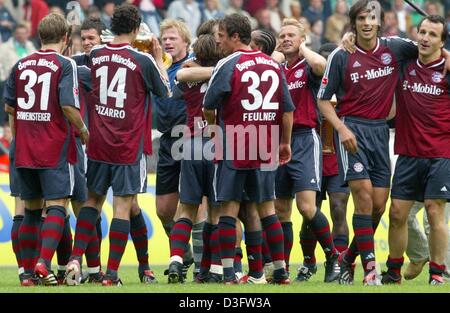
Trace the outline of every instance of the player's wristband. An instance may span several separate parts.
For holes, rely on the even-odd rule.
[[[86,125],[82,125],[84,126],[79,130],[81,134],[82,133],[88,132],[88,127],[87,129]]]

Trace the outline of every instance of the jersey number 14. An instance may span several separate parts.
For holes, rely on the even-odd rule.
[[[125,90],[126,76],[127,72],[125,68],[118,68],[118,69],[108,85],[108,66],[102,66],[96,70],[96,78],[100,77],[100,104],[107,105],[108,96],[115,99],[115,108],[124,108],[124,101],[127,97]]]

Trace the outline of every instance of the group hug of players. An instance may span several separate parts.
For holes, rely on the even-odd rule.
[[[23,286],[92,283],[113,286],[121,285],[118,269],[130,234],[137,254],[139,279],[144,283],[156,283],[156,278],[149,266],[147,230],[136,196],[146,190],[146,156],[151,154],[151,129],[152,105],[161,133],[156,188],[156,207],[170,242],[170,263],[167,272],[169,284],[186,281],[186,271],[195,259],[195,281],[199,283],[290,284],[289,257],[293,242],[291,217],[293,198],[303,219],[300,236],[305,261],[297,274],[296,281],[307,281],[317,270],[314,251],[318,241],[326,256],[324,281],[353,285],[356,256],[360,255],[364,274],[363,285],[401,283],[401,269],[407,242],[407,216],[415,200],[424,202],[430,225],[430,285],[443,284],[444,261],[448,238],[443,209],[450,196],[450,76],[445,70],[448,54],[443,48],[447,35],[445,20],[438,16],[427,16],[418,26],[418,44],[399,38],[378,38],[383,13],[376,1],[358,0],[349,12],[353,33],[345,34],[342,48],[326,44],[319,54],[306,47],[303,25],[294,19],[286,19],[277,38],[264,31],[253,31],[247,18],[236,14],[201,25],[190,56],[190,34],[183,22],[166,19],[161,26],[161,37],[165,51],[175,59],[166,71],[161,44],[153,37],[150,54],[141,52],[131,46],[137,35],[141,22],[138,10],[130,4],[117,7],[112,18],[113,41],[101,45],[100,35],[104,28],[98,19],[88,18],[81,27],[85,54],[69,58],[61,54],[67,45],[68,27],[64,17],[53,13],[45,17],[38,29],[43,48],[16,63],[6,85],[4,101],[15,135],[12,153],[11,194],[23,200],[23,207],[17,204],[12,233],[13,248],[19,265],[19,278]],[[375,267],[374,234],[385,208],[390,190],[389,229],[389,254],[386,271],[379,275]],[[113,214],[109,234],[109,254],[106,272],[101,271],[100,256],[101,231],[100,214],[109,187],[113,190]],[[388,117],[395,113],[395,152],[399,155],[391,187]],[[334,195],[331,210],[334,225],[333,234],[320,206],[325,190]],[[352,220],[354,235],[350,245],[344,211],[351,190],[355,209]],[[334,140],[323,146],[320,139],[322,117],[334,127]],[[244,232],[249,272],[242,275],[240,242]],[[73,241],[68,218],[69,199],[77,219]],[[56,252],[58,264],[56,275],[51,269],[51,260]],[[182,140],[181,159],[173,147]],[[172,132],[176,125],[186,125],[182,133]],[[83,144],[86,148],[87,166],[85,170]],[[82,272],[83,254],[87,264]],[[189,243],[192,232],[193,253]]]

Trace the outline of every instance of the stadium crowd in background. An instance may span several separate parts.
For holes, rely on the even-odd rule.
[[[400,270],[406,239],[392,244],[399,226],[404,236],[409,207],[403,207],[401,218],[395,216],[396,204],[392,205],[390,219],[390,254],[382,281],[375,270],[374,234],[384,211],[389,194],[392,174],[388,153],[389,127],[386,122],[393,100],[395,85],[387,79],[379,83],[380,78],[386,76],[396,80],[405,76],[405,64],[419,64],[412,75],[420,71],[422,61],[440,62],[437,72],[430,68],[431,77],[421,90],[445,104],[449,99],[449,74],[441,76],[448,53],[440,54],[450,28],[450,1],[414,1],[431,17],[423,25],[423,17],[402,0],[378,1],[380,9],[370,8],[368,0],[173,0],[80,0],[71,2],[52,0],[0,0],[0,100],[5,97],[9,115],[26,114],[15,109],[16,100],[38,84],[21,82],[30,72],[17,65],[19,60],[38,56],[46,46],[42,36],[47,17],[65,16],[72,27],[57,38],[58,51],[76,59],[81,95],[86,98],[88,128],[77,119],[78,141],[86,141],[89,133],[87,179],[88,199],[84,206],[78,205],[74,246],[65,278],[52,272],[50,266],[51,257],[60,253],[59,245],[72,244],[72,236],[65,226],[66,189],[55,205],[46,185],[38,194],[29,183],[20,187],[20,195],[26,202],[25,216],[13,243],[16,254],[25,237],[19,233],[31,225],[33,244],[37,247],[42,204],[30,200],[39,194],[46,202],[48,216],[42,227],[42,255],[25,256],[25,276],[20,277],[22,285],[67,283],[76,286],[83,280],[81,269],[82,255],[86,253],[89,275],[85,280],[109,286],[121,284],[118,269],[130,232],[138,255],[140,281],[153,284],[156,280],[148,264],[148,246],[142,244],[143,232],[147,232],[135,195],[145,191],[145,160],[151,153],[151,118],[161,135],[156,183],[156,210],[170,242],[169,283],[185,282],[187,269],[195,260],[194,281],[204,282],[289,284],[289,256],[293,241],[291,215],[293,197],[305,222],[299,235],[305,261],[297,274],[296,281],[307,281],[317,270],[314,253],[316,242],[320,243],[326,255],[325,281],[352,285],[356,256],[361,255],[365,286],[401,282]],[[211,126],[257,125],[258,132],[268,126],[282,127],[278,170],[262,170],[263,161],[226,159],[216,160],[214,171],[211,163],[199,164],[182,161],[172,151],[182,135],[174,136],[173,131],[179,124],[195,128],[194,117],[203,118],[199,131],[211,131]],[[430,260],[430,284],[442,284],[448,271],[443,249],[447,247],[447,231],[443,230],[444,204],[449,197],[445,178],[438,177],[439,192],[430,193],[427,185],[404,198],[404,192],[392,193],[395,200],[424,201],[431,228],[430,254],[423,253],[414,260],[423,265]],[[348,189],[322,184],[322,166],[321,127],[323,117],[337,129],[331,171],[324,172],[349,185],[355,205],[353,220],[354,238],[348,236],[347,223],[335,215],[345,211]],[[88,247],[95,246],[94,258],[99,261],[99,213],[110,185],[114,193],[114,214],[109,235],[111,248],[105,276],[99,264],[91,273]],[[148,56],[129,47],[136,38],[142,20],[155,36]],[[332,207],[334,232],[319,207],[326,187],[329,193],[342,193],[342,203]],[[8,154],[11,135],[7,113],[0,114],[3,137],[0,141],[0,171],[10,164],[1,157]],[[244,223],[249,260],[250,273],[242,278],[238,248],[242,234],[240,220]],[[42,163],[38,166],[22,163],[18,176],[24,181],[29,181],[26,175],[43,175],[53,164]],[[220,202],[221,208],[213,219],[196,207],[205,208],[204,194]],[[102,29],[110,29],[116,37],[100,48],[95,48]],[[217,60],[205,61],[205,55],[218,48],[224,57],[212,70]],[[448,149],[435,154],[425,153],[425,159],[448,158]],[[184,96],[166,98],[169,85],[172,92],[184,86]],[[424,157],[421,153],[401,150],[397,141],[396,150],[414,158]],[[172,63],[164,69],[162,48],[171,57]],[[442,140],[450,139],[444,121],[440,126]],[[181,71],[190,77],[185,85],[177,85]],[[224,133],[225,152],[233,139]],[[205,267],[220,278],[202,275]],[[21,98],[17,107],[28,110],[27,103]],[[440,166],[442,173],[450,169],[445,160]],[[261,150],[260,141],[246,148],[250,154],[252,146]],[[127,105],[130,101],[139,106],[139,112]],[[19,131],[22,148],[28,144]],[[189,180],[198,175],[197,187]],[[440,84],[441,90],[428,86],[433,83]],[[242,112],[232,106],[242,102]],[[115,108],[103,110],[97,103]],[[192,231],[193,252],[188,243]],[[436,36],[441,23],[443,36]],[[322,53],[330,54],[327,65]],[[430,197],[437,197],[436,203],[429,204]],[[64,264],[58,263],[58,270],[64,272]],[[393,179],[396,189],[404,186]],[[71,152],[71,141],[63,148]],[[190,91],[197,81],[205,82]],[[422,43],[419,47],[407,38]],[[17,87],[15,76],[21,74]],[[40,95],[41,107],[46,98]],[[331,52],[338,44],[342,49]],[[357,69],[368,74],[359,76]],[[134,131],[125,135],[123,129]],[[70,51],[64,48],[70,41]],[[193,100],[197,106],[187,106]],[[430,44],[427,36],[434,36]]]

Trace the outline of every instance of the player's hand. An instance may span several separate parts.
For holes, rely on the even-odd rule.
[[[274,51],[271,56],[276,62],[280,64],[284,62],[285,62],[285,57],[282,53],[278,51]]]
[[[184,68],[200,67],[201,66],[197,63],[191,60],[184,62],[181,67]]]
[[[292,154],[291,153],[291,148],[290,144],[285,144],[281,143],[279,146],[279,165],[281,166],[287,164],[291,159]]]
[[[163,63],[163,50],[158,40],[155,36],[152,36],[152,48],[150,52],[150,53],[154,58],[156,62],[160,62]]]
[[[86,130],[80,130],[80,136],[81,142],[83,145],[87,145],[89,141],[89,132],[86,128]]]
[[[351,153],[356,153],[357,151],[357,141],[355,136],[352,131],[350,131],[345,125],[340,129],[338,131],[339,137],[346,150]]]
[[[340,47],[351,54],[353,54],[355,51],[356,53],[356,38],[355,34],[351,32],[346,32],[342,38]]]

